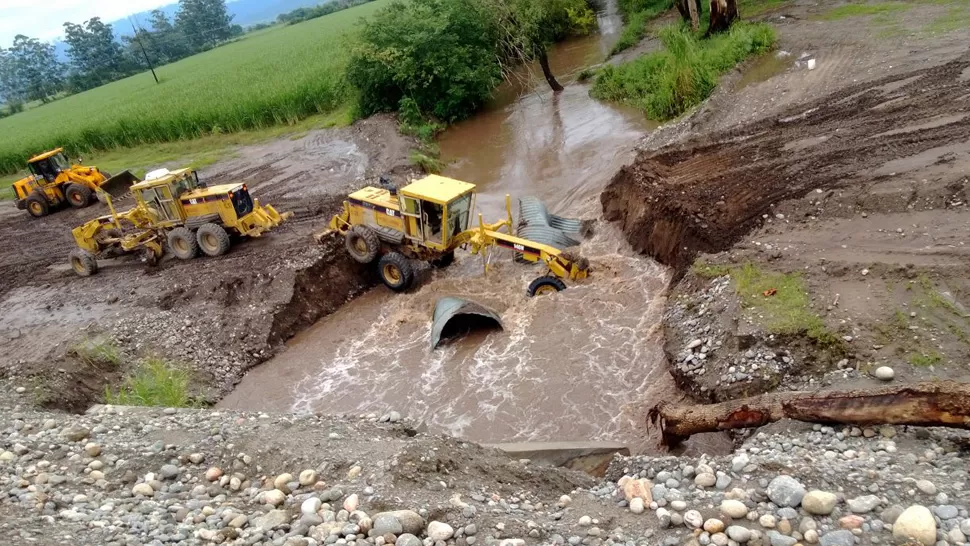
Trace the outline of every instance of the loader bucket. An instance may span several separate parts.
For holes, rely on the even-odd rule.
[[[104,181],[100,186],[101,190],[107,193],[113,197],[121,197],[127,195],[130,191],[131,186],[141,181],[140,179],[127,170],[125,170]]]
[[[444,297],[437,301],[433,313],[431,337],[431,349],[435,349],[444,340],[457,337],[474,329],[491,328],[503,329],[503,325],[499,316],[494,312],[474,302],[454,297]]]

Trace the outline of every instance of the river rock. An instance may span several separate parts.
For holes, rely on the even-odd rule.
[[[891,367],[885,366],[880,366],[875,370],[874,375],[877,379],[884,381],[891,381],[894,377],[894,371]]]
[[[724,523],[720,520],[713,518],[706,520],[703,526],[704,530],[711,534],[718,533],[724,531],[725,527]]]
[[[168,480],[172,480],[178,477],[179,473],[179,468],[174,465],[168,464],[162,466],[159,472],[160,476],[164,479]]]
[[[776,525],[776,519],[773,515],[769,514],[765,514],[760,517],[758,521],[761,526],[765,528],[774,528]]]
[[[316,471],[311,469],[303,470],[299,475],[299,482],[301,486],[307,487],[312,485],[316,483],[318,475]]]
[[[848,529],[848,530],[861,528],[865,520],[860,516],[854,514],[845,516],[839,519],[839,526],[843,529]]]
[[[712,473],[708,473],[704,472],[697,475],[694,480],[695,485],[702,487],[711,487],[715,485],[717,480],[716,476]]]
[[[643,479],[629,479],[624,482],[622,486],[623,492],[628,503],[635,498],[641,498],[645,504],[649,504],[654,500],[651,491],[653,486],[649,480]]]
[[[135,485],[132,489],[132,495],[141,495],[146,497],[150,497],[154,496],[154,489],[149,484],[145,483],[140,483]]]
[[[804,532],[803,538],[805,542],[811,544],[815,544],[819,542],[820,537],[818,536],[818,532],[814,529],[810,529]]]
[[[350,495],[345,500],[343,504],[343,508],[348,512],[352,512],[356,511],[359,505],[359,497],[356,493]]]
[[[773,479],[768,485],[767,492],[768,497],[777,505],[781,507],[798,507],[806,493],[805,487],[799,482],[790,476],[782,475]]]
[[[781,534],[781,533],[775,530],[769,530],[766,534],[770,542],[771,546],[794,546],[798,542],[795,538]]]
[[[868,513],[875,509],[880,504],[880,497],[873,495],[866,495],[847,500],[847,505],[850,511],[857,513]]]
[[[86,454],[90,457],[97,457],[102,452],[102,447],[98,444],[93,442],[89,442],[84,446],[84,450]]]
[[[395,546],[423,546],[423,542],[416,536],[412,534],[406,533],[397,537],[395,544]]]
[[[644,500],[638,497],[633,499],[629,503],[629,508],[632,513],[637,514],[642,514],[645,510]]]
[[[213,482],[219,479],[223,475],[223,471],[217,467],[210,467],[205,473],[205,479],[208,481]]]
[[[288,473],[284,473],[279,475],[274,479],[273,484],[275,488],[281,491],[286,494],[289,494],[291,491],[288,485],[291,482],[295,481],[294,477]]]
[[[937,492],[937,487],[930,481],[925,479],[921,479],[916,481],[916,487],[922,492],[929,495],[935,495]]]
[[[285,510],[272,510],[265,514],[265,515],[254,518],[251,523],[251,527],[265,531],[270,531],[290,521],[288,514]]]
[[[802,508],[811,514],[818,515],[828,515],[832,513],[837,503],[838,498],[835,494],[818,490],[814,490],[809,492],[803,497],[801,502]]]
[[[285,500],[286,495],[281,491],[277,489],[273,489],[263,493],[263,502],[268,505],[273,506],[278,506],[282,504]]]
[[[436,541],[445,541],[451,538],[454,534],[454,529],[446,523],[435,521],[428,523],[427,532],[428,537]]]
[[[424,530],[424,519],[418,514],[410,510],[394,510],[396,511],[381,512],[373,516],[373,530],[375,535],[381,535],[389,533],[397,535],[404,533],[415,535],[421,534]],[[401,529],[397,532],[390,530],[384,530],[387,528],[397,528]],[[397,522],[396,526],[391,523],[392,520]]]
[[[914,539],[927,546],[933,546],[936,542],[936,523],[932,514],[929,509],[921,505],[913,505],[902,512],[893,525],[893,536],[900,540]]]
[[[301,513],[307,515],[316,514],[320,509],[322,505],[322,501],[316,497],[310,497],[304,501],[301,505]]]
[[[751,538],[752,534],[750,530],[742,526],[734,525],[727,528],[727,536],[732,540],[739,543],[743,543],[748,542]]]
[[[729,500],[723,500],[720,506],[721,513],[728,516],[733,519],[742,519],[747,515],[748,509],[743,502],[736,500]]]
[[[87,428],[76,426],[64,428],[59,435],[64,439],[71,442],[79,442],[89,437],[91,431]]]
[[[845,530],[839,530],[826,533],[819,538],[819,543],[823,546],[854,546],[855,542],[854,536],[851,531]]]
[[[695,510],[689,510],[683,514],[684,521],[687,526],[691,528],[697,529],[702,527],[704,523],[703,517],[699,511]]]

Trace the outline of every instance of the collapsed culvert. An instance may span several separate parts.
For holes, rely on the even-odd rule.
[[[496,313],[474,302],[455,297],[446,297],[438,300],[435,306],[432,319],[431,342],[431,349],[433,350],[442,344],[465,336],[473,331],[484,331],[503,330],[504,328],[500,318]]]

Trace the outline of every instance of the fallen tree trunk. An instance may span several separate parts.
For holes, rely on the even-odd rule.
[[[883,424],[948,427],[970,429],[970,385],[956,382],[929,382],[916,384],[847,391],[774,393],[711,405],[672,405],[660,402],[647,413],[652,424],[660,426],[663,446],[673,446],[695,434],[761,426],[784,418],[815,423],[857,425],[861,426]]]

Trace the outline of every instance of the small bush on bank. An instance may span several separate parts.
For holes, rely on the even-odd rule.
[[[706,39],[700,39],[683,26],[668,26],[661,30],[660,38],[666,48],[618,66],[606,66],[597,75],[591,93],[598,99],[629,103],[641,109],[652,119],[665,120],[677,117],[706,99],[716,87],[718,77],[749,57],[769,51],[773,46],[776,38],[774,30],[769,25],[736,22],[727,33],[718,34]]]

